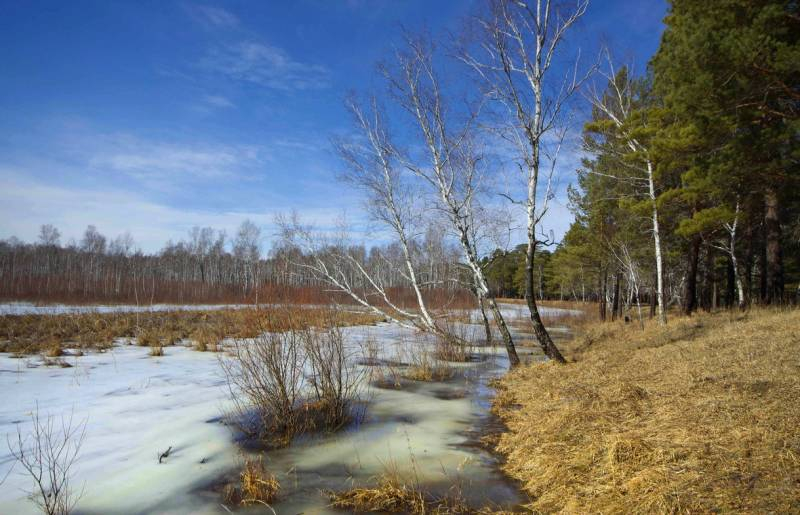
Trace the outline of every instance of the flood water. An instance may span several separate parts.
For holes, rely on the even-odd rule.
[[[476,348],[476,362],[453,365],[457,367],[456,376],[444,382],[424,382],[403,380],[400,388],[371,386],[368,392],[369,402],[365,420],[333,435],[312,437],[296,442],[289,448],[266,452],[266,465],[277,476],[283,487],[279,501],[272,506],[278,513],[335,513],[323,492],[374,484],[375,477],[389,470],[399,474],[411,483],[419,483],[422,489],[435,495],[443,495],[456,488],[471,505],[510,509],[524,501],[516,486],[499,472],[497,458],[481,447],[477,440],[490,420],[489,410],[492,393],[486,382],[507,370],[507,359],[503,351],[499,348]],[[412,335],[402,330],[352,328],[348,335],[351,340],[375,338],[374,332],[381,333],[383,359],[394,360],[403,355],[403,346],[410,344]],[[262,506],[251,511],[264,511]]]
[[[41,412],[52,414],[72,413],[77,419],[86,420],[87,434],[75,476],[85,491],[75,513],[227,513],[220,494],[221,486],[236,478],[244,458],[258,453],[282,485],[277,501],[272,506],[276,513],[342,513],[331,508],[326,491],[373,485],[376,477],[390,469],[436,495],[457,489],[471,505],[510,509],[525,501],[516,486],[499,472],[497,458],[477,442],[492,420],[489,411],[493,391],[486,383],[507,371],[508,363],[503,347],[475,346],[475,359],[468,363],[452,363],[457,370],[452,378],[441,382],[401,381],[400,389],[371,382],[362,391],[367,403],[364,419],[335,433],[300,437],[288,448],[257,453],[238,443],[236,433],[220,421],[229,406],[229,394],[215,354],[168,346],[164,357],[148,357],[145,348],[123,345],[110,352],[67,358],[72,368],[43,367],[35,357],[19,360],[0,354],[0,387],[9,397],[0,410],[0,433],[14,436],[18,427],[24,432],[30,412],[37,404]],[[344,331],[348,345],[355,349],[370,341],[377,349],[377,360],[407,362],[409,355],[427,344],[425,337],[394,324],[350,327]],[[10,474],[0,489],[0,513],[35,513],[25,494],[30,482],[14,468],[10,453],[0,450],[0,477]],[[170,444],[176,451],[161,465],[155,457]],[[464,325],[465,332],[478,338],[484,335],[481,325]],[[245,513],[271,513],[264,505],[236,510]],[[535,351],[520,349],[527,359],[542,359]],[[377,367],[360,365],[366,373]]]

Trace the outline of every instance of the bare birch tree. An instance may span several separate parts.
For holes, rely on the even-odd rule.
[[[427,283],[421,282],[411,242],[420,235],[421,213],[417,210],[412,187],[403,178],[397,151],[386,126],[382,112],[375,97],[371,98],[368,112],[351,97],[346,104],[362,137],[362,142],[355,140],[339,140],[334,143],[338,153],[347,166],[342,177],[365,193],[367,210],[372,218],[390,230],[402,250],[403,269],[401,273],[414,292],[419,312],[418,321],[421,328],[438,333],[442,332],[427,306],[422,291],[424,287],[433,286],[431,277]]]
[[[723,251],[728,255],[730,259],[737,290],[738,305],[739,309],[744,309],[747,303],[742,279],[740,273],[736,248],[737,228],[740,216],[740,202],[738,197],[735,204],[735,209],[732,220],[728,222],[724,222],[722,225],[727,235],[727,242],[723,244],[717,243],[711,243],[713,247]]]
[[[345,294],[357,304],[378,315],[403,327],[428,331],[435,331],[437,326],[429,327],[420,313],[403,307],[392,299],[389,289],[380,274],[372,274],[358,257],[351,251],[346,227],[341,227],[337,234],[331,237],[309,225],[302,224],[297,214],[293,213],[290,217],[278,216],[275,221],[280,228],[284,244],[300,250],[304,259],[297,259],[294,263],[295,267],[308,271],[316,278],[329,286],[333,291]]]
[[[537,239],[537,228],[547,210],[547,203],[552,197],[552,180],[556,162],[565,134],[563,120],[571,97],[586,77],[578,72],[578,58],[565,76],[557,76],[551,68],[567,32],[586,11],[588,0],[579,0],[565,10],[550,0],[495,0],[490,4],[489,12],[478,21],[482,36],[476,50],[466,49],[461,54],[462,60],[474,70],[485,87],[487,96],[496,101],[505,112],[496,134],[512,144],[518,157],[519,168],[525,180],[526,194],[524,201],[512,200],[525,206],[527,228],[527,245],[525,275],[525,295],[537,340],[547,356],[558,362],[564,362],[564,358],[553,342],[541,319],[536,302],[534,276],[536,247],[542,242]],[[540,197],[544,199],[542,205],[536,205]]]
[[[632,256],[627,244],[623,240],[618,240],[615,245],[619,249],[619,253],[614,249],[614,245],[610,245],[611,252],[621,265],[626,274],[630,292],[630,294],[633,298],[628,300],[629,305],[631,300],[635,300],[640,328],[644,330],[644,321],[642,313],[640,298],[640,278],[641,274],[639,265]]]
[[[470,270],[478,296],[486,300],[502,336],[511,366],[517,366],[520,362],[509,330],[502,314],[490,290],[480,262],[476,238],[480,208],[478,196],[481,178],[480,169],[481,157],[471,137],[471,124],[474,114],[467,113],[465,121],[457,122],[448,110],[438,76],[434,68],[431,47],[420,39],[407,38],[407,51],[396,53],[396,68],[384,67],[384,74],[390,86],[390,90],[397,101],[410,115],[421,137],[424,158],[415,159],[410,155],[405,156],[405,166],[418,178],[433,190],[436,207],[447,219],[460,244],[466,263]]]

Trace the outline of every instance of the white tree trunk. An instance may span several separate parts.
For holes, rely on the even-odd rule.
[[[665,325],[667,321],[666,314],[664,283],[663,261],[657,204],[656,199],[653,168],[652,163],[648,158],[646,165],[647,165],[647,172],[649,195],[652,207],[652,216],[653,234],[655,251],[657,279],[657,298],[658,320],[660,325]]]

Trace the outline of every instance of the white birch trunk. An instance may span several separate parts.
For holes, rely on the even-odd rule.
[[[664,285],[664,280],[663,261],[660,232],[654,180],[652,162],[648,159],[646,164],[647,166],[647,172],[649,195],[652,207],[652,221],[656,263],[657,281],[657,298],[658,320],[660,325],[665,325],[667,321],[666,312]]]

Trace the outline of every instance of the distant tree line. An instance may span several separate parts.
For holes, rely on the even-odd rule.
[[[160,251],[148,254],[136,249],[130,233],[111,239],[101,234],[93,224],[87,227],[81,240],[62,245],[59,230],[52,225],[43,225],[36,243],[25,243],[14,237],[0,242],[0,296],[7,300],[55,301],[64,302],[127,302],[145,304],[164,302],[269,302],[278,301],[327,302],[333,299],[347,303],[346,298],[328,289],[316,276],[302,266],[307,259],[297,249],[277,244],[267,256],[261,253],[261,231],[253,222],[244,220],[233,238],[211,228],[194,227],[183,241],[168,241]],[[429,259],[421,267],[421,273],[438,286],[426,288],[426,294],[439,303],[470,296],[457,280],[460,268],[452,252],[435,232],[430,232],[420,243],[426,246],[423,254]],[[408,284],[397,265],[400,253],[395,243],[367,248],[362,245],[351,245],[345,251],[404,300]],[[362,288],[360,276],[351,271],[354,288]]]

